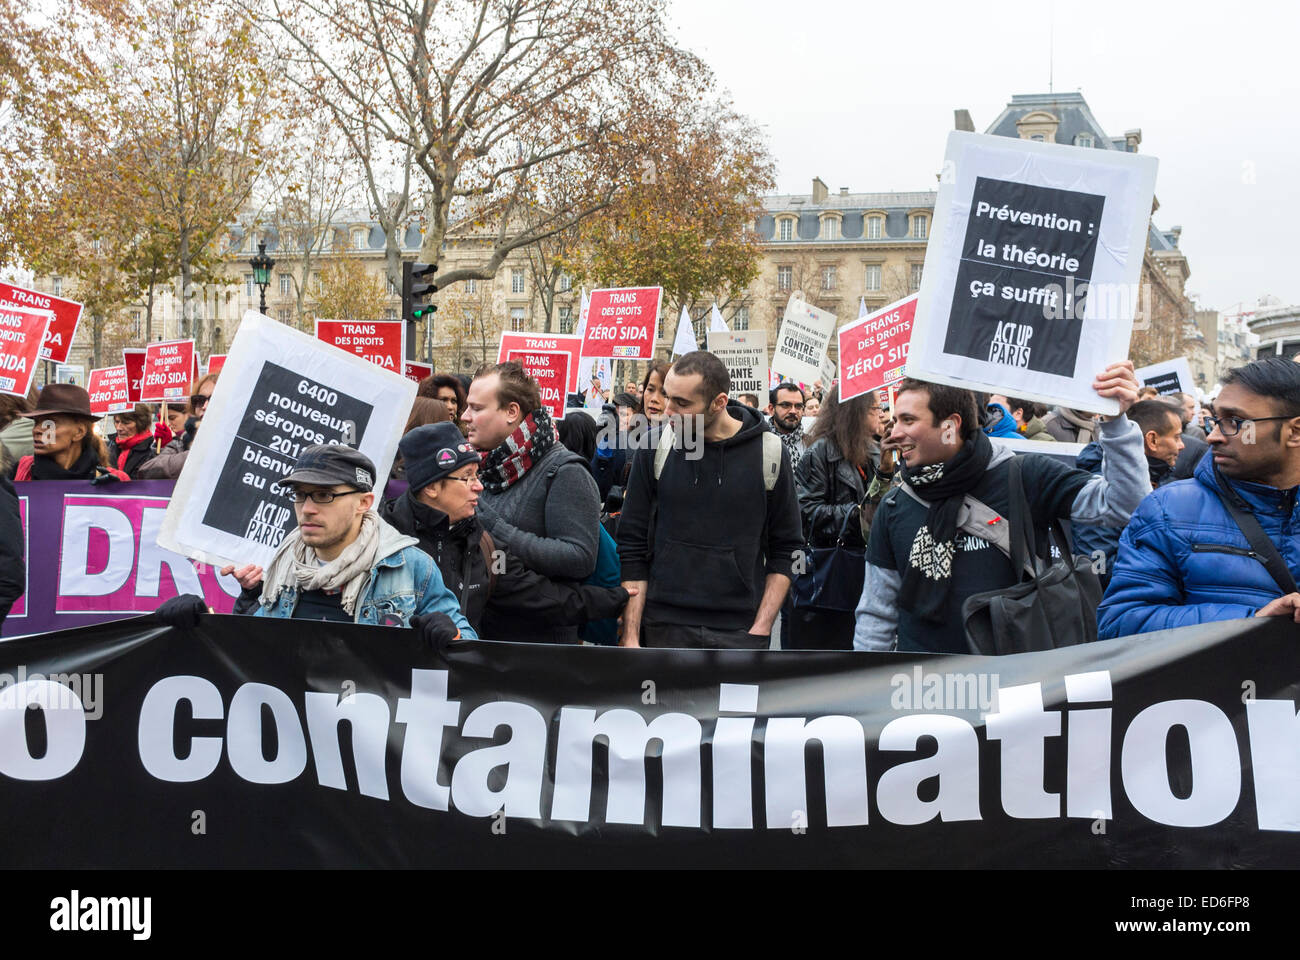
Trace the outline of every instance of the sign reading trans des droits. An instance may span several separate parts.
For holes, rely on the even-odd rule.
[[[814,306],[792,294],[787,304],[777,338],[776,348],[771,361],[771,368],[780,374],[782,381],[792,381],[804,384],[812,384],[823,377],[826,370],[827,349],[835,332],[838,320],[834,313]],[[833,377],[833,365],[830,372]]]
[[[315,328],[317,338],[350,353],[357,355],[388,370],[404,374],[405,340],[405,322],[401,320],[365,321],[348,321],[317,319]]]
[[[133,406],[129,401],[127,369],[125,365],[91,370],[88,379],[86,388],[89,394],[91,412],[97,416],[131,411]]]
[[[140,399],[144,402],[188,402],[194,382],[196,357],[194,340],[178,340],[174,341],[152,343],[146,346]]]
[[[1139,286],[1157,166],[1155,158],[1112,150],[1067,146],[955,131],[950,133],[923,274],[906,373],[922,380],[999,393],[1106,414],[1118,413],[1117,400],[1097,396],[1091,385],[1096,374],[1128,355],[1129,338],[1141,298]]]
[[[743,331],[709,331],[706,336],[707,350],[719,358],[727,368],[731,381],[731,398],[748,392],[761,398],[765,406],[768,389],[767,334],[765,330],[747,330]]]
[[[569,355],[567,391],[572,392],[582,389],[586,384],[579,383],[579,364],[583,337],[576,334],[570,335],[503,331],[500,338],[497,363],[506,362],[512,354],[521,352],[535,354],[541,352],[563,351]]]
[[[376,464],[377,476],[369,479],[381,488],[388,474],[399,438],[417,390],[415,382],[249,310],[240,325],[198,434],[179,479],[161,531],[160,544],[184,555],[216,565],[254,563],[265,566],[296,521],[292,504],[277,482],[292,470],[301,450],[313,444],[346,444],[356,447]]]
[[[51,311],[0,305],[0,393],[25,397],[31,386],[39,360],[42,340],[53,317]]]
[[[1197,397],[1197,392],[1187,357],[1178,357],[1136,370],[1136,376],[1140,385],[1154,387],[1161,397],[1181,392]]]
[[[538,383],[542,402],[555,420],[563,419],[571,358],[567,352],[559,351],[515,351],[507,354],[507,360],[518,362],[522,365],[526,373]]]
[[[909,349],[917,298],[914,294],[874,312],[839,329],[838,342],[841,378],[840,400],[844,401],[898,382],[903,378],[905,364]]]
[[[662,293],[662,287],[603,289],[593,291],[590,296],[581,354],[582,358],[600,358],[629,360],[652,359]]]
[[[39,349],[41,359],[51,360],[58,364],[66,363],[83,309],[82,304],[55,296],[6,283],[0,283],[0,306],[9,305],[51,312],[52,316]]]

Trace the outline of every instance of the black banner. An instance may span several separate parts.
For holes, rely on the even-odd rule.
[[[454,645],[446,662],[421,647],[414,630],[209,615],[194,631],[176,631],[143,618],[9,641],[0,646],[0,801],[8,866],[794,865],[799,866],[1296,866],[1300,861],[1300,732],[1296,702],[1300,663],[1297,628],[1278,619],[1227,622],[1008,658],[847,653],[648,650],[473,642]]]
[[[1068,377],[1074,376],[1085,305],[1086,286],[1091,274],[1105,197],[978,176],[976,182],[943,352]]]

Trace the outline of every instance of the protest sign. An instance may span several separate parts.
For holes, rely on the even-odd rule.
[[[40,349],[40,358],[62,364],[67,361],[83,308],[82,304],[44,293],[6,283],[0,283],[0,306],[8,305],[50,311],[52,316]]]
[[[7,867],[595,867],[1116,867],[1296,867],[1300,862],[1300,801],[1294,731],[1300,654],[1292,624],[1276,617],[1235,620],[998,658],[827,651],[801,655],[753,650],[649,649],[637,652],[636,676],[655,677],[655,698],[629,680],[628,656],[587,646],[463,641],[436,652],[416,629],[205,615],[189,630],[130,620],[0,643],[0,723],[7,749],[0,815],[11,826],[5,845]],[[199,800],[220,835],[194,838],[188,822]],[[22,679],[39,663],[43,678]]]
[[[502,332],[499,345],[497,363],[505,362],[509,353],[518,352],[546,352],[563,351],[569,355],[569,379],[566,386],[568,392],[581,390],[589,384],[579,382],[579,362],[583,338],[575,334],[568,335]]]
[[[917,297],[913,294],[849,324],[838,331],[838,351],[840,366],[840,389],[839,398],[841,402],[900,381],[903,377],[910,342]]]
[[[209,374],[219,372],[224,364],[227,355],[210,355],[207,362],[206,372]]]
[[[97,416],[131,411],[133,406],[129,401],[126,366],[118,366],[91,370],[86,387],[90,397],[90,411]]]
[[[785,310],[771,364],[773,370],[779,372],[782,379],[808,384],[822,378],[827,349],[838,322],[835,313],[813,306],[792,294]]]
[[[570,354],[563,351],[527,351],[519,350],[508,353],[506,360],[520,363],[527,374],[536,380],[540,389],[542,402],[554,418],[560,419],[564,416],[566,389],[569,380]]]
[[[42,342],[54,315],[50,310],[0,305],[0,393],[26,397],[37,369]]]
[[[1140,385],[1155,387],[1161,397],[1181,392],[1186,393],[1195,398],[1198,394],[1187,357],[1179,357],[1138,369],[1135,373]]]
[[[582,358],[632,359],[653,359],[655,338],[662,293],[662,287],[597,289],[590,295],[581,353]]]
[[[141,397],[145,355],[145,348],[124,348],[122,352],[127,375],[128,402],[132,404],[142,402]]]
[[[731,398],[743,393],[755,394],[766,404],[766,395],[768,390],[767,335],[766,330],[728,331],[710,331],[706,335],[707,351],[718,357],[727,368],[731,379]]]
[[[824,355],[820,367],[820,381],[824,390],[829,391],[836,378],[837,366],[835,361],[830,357],[829,348]]]
[[[176,487],[158,542],[168,549],[217,565],[254,563],[266,566],[285,534],[296,525],[293,506],[277,482],[291,470],[304,446],[345,442],[371,458],[378,475],[369,479],[380,489],[388,474],[399,438],[416,392],[415,384],[396,373],[249,310],[244,317]]]
[[[343,350],[361,357],[385,369],[398,373],[404,373],[405,353],[405,322],[401,320],[381,321],[342,321],[317,319],[315,326],[317,338]]]
[[[409,360],[404,362],[403,367],[403,375],[407,378],[418,384],[424,379],[432,375],[433,371],[432,364],[421,363]]]
[[[97,487],[85,481],[53,481],[17,484],[24,538],[27,581],[24,595],[5,620],[0,634],[5,637],[70,628],[151,612],[162,602],[181,593],[196,593],[216,612],[230,612],[241,589],[232,577],[221,578],[211,566],[194,564],[186,558],[156,545],[157,535],[173,486],[173,481],[139,481]]]
[[[58,364],[55,369],[55,382],[86,387],[85,366],[77,364]]]
[[[142,402],[187,402],[191,391],[195,360],[194,340],[180,340],[147,344],[145,352],[140,398]]]
[[[1133,320],[1139,303],[1139,278],[1145,250],[1157,162],[1153,157],[954,131],[950,133],[919,297],[906,375],[934,382],[999,393],[1106,414],[1118,412],[1117,400],[1099,397],[1091,387],[1096,374],[1127,355]]]

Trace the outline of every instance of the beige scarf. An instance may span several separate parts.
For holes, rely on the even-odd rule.
[[[265,573],[262,600],[263,604],[273,605],[283,589],[336,591],[342,589],[342,605],[345,612],[354,617],[355,604],[369,581],[369,573],[376,562],[379,544],[379,517],[373,510],[363,514],[359,535],[333,560],[321,566],[314,549],[303,543],[300,531],[296,528],[282,542]]]

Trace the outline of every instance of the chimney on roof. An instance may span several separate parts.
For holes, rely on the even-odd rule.
[[[812,185],[812,200],[813,204],[821,204],[826,201],[828,194],[828,188],[819,177],[814,177]]]
[[[973,121],[969,112],[967,109],[958,109],[954,111],[954,128],[959,131],[971,132],[975,132]]]
[[[839,187],[840,196],[847,196],[849,192],[849,188],[847,186]]]
[[[1138,152],[1138,148],[1142,140],[1142,136],[1140,128],[1127,130],[1124,135],[1126,148],[1126,152]]]
[[[1174,246],[1177,247],[1181,236],[1182,229],[1181,225],[1174,225],[1169,232],[1172,238]]]

